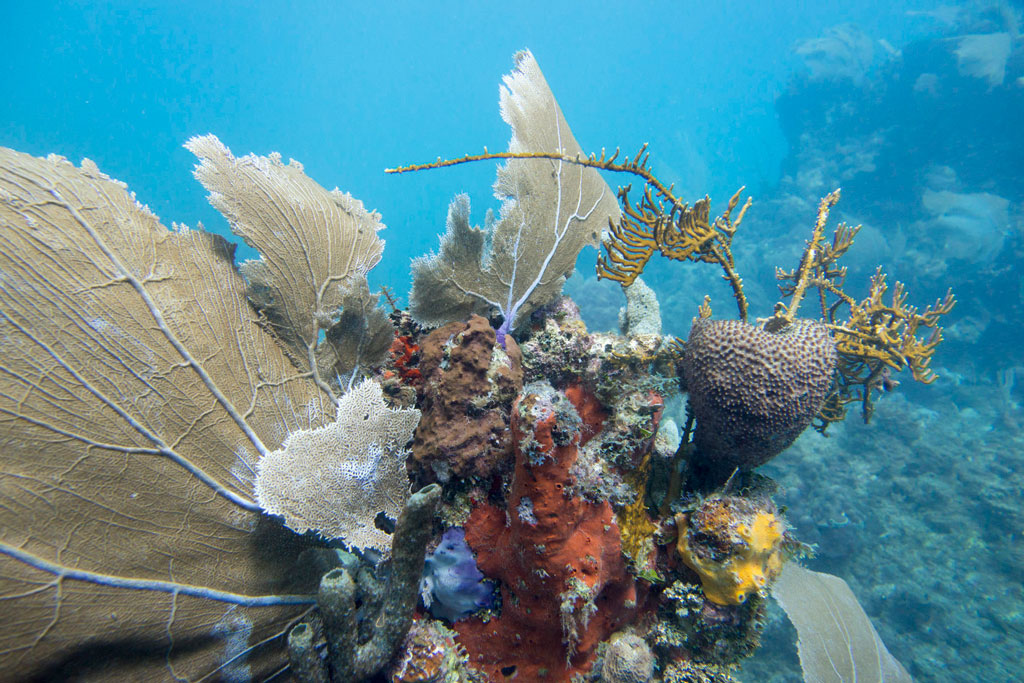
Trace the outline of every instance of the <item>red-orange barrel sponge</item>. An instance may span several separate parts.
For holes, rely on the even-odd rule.
[[[785,558],[784,551],[785,523],[779,516],[770,502],[761,503],[744,498],[718,495],[706,499],[695,511],[675,515],[678,532],[677,550],[683,562],[699,576],[707,599],[721,605],[739,605],[753,594],[766,595],[770,583],[778,576]]]

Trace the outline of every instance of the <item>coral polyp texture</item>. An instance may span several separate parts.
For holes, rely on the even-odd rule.
[[[836,347],[828,330],[822,323],[802,320],[781,332],[774,333],[742,321],[698,319],[694,321],[682,360],[683,374],[696,423],[694,441],[701,466],[727,475],[734,468],[750,469],[765,463],[788,447],[816,416],[830,388],[837,363]]]
[[[714,603],[721,605],[740,605],[753,595],[767,596],[768,587],[781,571],[785,557],[783,543],[786,527],[773,506],[734,496],[715,496],[705,501],[696,511],[677,514],[677,550],[683,562],[699,576],[705,596]]]

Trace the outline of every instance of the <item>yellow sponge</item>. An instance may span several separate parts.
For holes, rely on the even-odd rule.
[[[786,525],[772,507],[739,497],[715,496],[708,499],[695,511],[677,514],[676,519],[678,532],[677,549],[683,562],[699,575],[706,598],[720,605],[737,605],[742,603],[753,593],[765,594],[767,587],[779,575],[784,559],[782,544]]]

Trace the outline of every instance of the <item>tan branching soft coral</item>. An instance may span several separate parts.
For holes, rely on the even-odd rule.
[[[683,562],[699,575],[706,599],[721,605],[740,605],[753,594],[765,595],[769,585],[778,576],[784,561],[785,522],[779,517],[773,505],[769,503],[760,504],[750,499],[731,496],[712,496],[693,512],[677,514],[676,519],[678,532],[677,550]]]
[[[815,290],[822,319],[834,336],[839,357],[836,380],[817,417],[816,429],[824,434],[830,423],[840,421],[845,417],[847,404],[860,401],[865,422],[869,420],[873,410],[873,391],[891,389],[899,384],[889,374],[909,367],[914,380],[927,384],[937,379],[930,367],[932,356],[942,340],[941,319],[956,305],[952,290],[923,311],[907,303],[908,296],[902,283],[896,282],[887,301],[884,296],[889,288],[881,265],[871,279],[869,295],[860,302],[845,291],[846,268],[839,265],[839,260],[851,246],[861,226],[837,225],[830,244],[826,239],[824,230],[831,210],[839,200],[840,191],[836,190],[821,199],[814,228],[797,268],[791,271],[777,269],[780,291],[790,301],[778,304],[772,316],[759,322],[769,331],[782,331],[794,323],[797,310],[805,296]],[[841,312],[848,309],[848,316],[844,321]]]
[[[889,290],[885,274],[880,267],[871,280],[868,297],[859,302],[848,299],[849,311],[848,319],[833,326],[839,358],[837,380],[821,412],[816,428],[823,432],[830,423],[844,419],[846,403],[860,402],[865,423],[869,420],[873,411],[873,391],[893,389],[898,383],[891,376],[891,372],[909,368],[913,379],[927,385],[938,379],[930,365],[934,352],[942,341],[941,318],[952,310],[955,300],[951,291],[923,311],[907,303],[907,295],[902,283],[896,282],[889,297],[883,297]]]

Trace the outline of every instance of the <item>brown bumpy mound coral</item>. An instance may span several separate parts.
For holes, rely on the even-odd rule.
[[[521,354],[514,340],[509,337],[505,348],[496,343],[496,334],[486,319],[475,315],[467,322],[451,323],[434,330],[420,342],[422,348],[419,368],[422,379],[419,389],[422,418],[415,433],[412,455],[420,467],[425,481],[447,481],[450,477],[487,477],[503,459],[511,462],[512,446],[509,440],[509,420],[508,407],[523,385]]]
[[[694,439],[699,466],[718,478],[726,476],[735,468],[750,469],[765,463],[790,445],[816,415],[829,389],[837,363],[837,351],[827,328],[819,322],[800,320],[783,332],[772,333],[742,321],[697,318],[693,325],[683,358],[683,371],[696,424]]]

